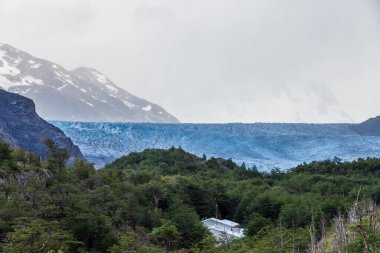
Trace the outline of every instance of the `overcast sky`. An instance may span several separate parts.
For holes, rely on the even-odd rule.
[[[375,115],[380,115],[380,0],[60,0],[0,0],[0,42],[8,43],[35,56],[56,62],[68,69],[74,69],[81,66],[92,67],[104,73],[117,84],[133,94],[159,104],[183,122],[358,122]]]

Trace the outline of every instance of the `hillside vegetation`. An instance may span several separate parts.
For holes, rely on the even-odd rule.
[[[276,170],[266,173],[236,165],[230,160],[194,156],[179,148],[172,148],[168,150],[146,150],[140,153],[132,153],[99,170],[95,170],[93,166],[82,161],[77,161],[69,168],[64,167],[68,156],[66,152],[58,148],[51,142],[46,142],[50,157],[47,161],[40,161],[37,156],[19,149],[12,151],[6,143],[0,143],[0,232],[1,252],[15,253],[28,252],[108,252],[112,253],[137,252],[192,252],[196,253],[243,252],[379,252],[380,231],[379,214],[376,203],[380,201],[380,159],[363,159],[349,163],[336,160],[304,164],[286,172]],[[247,237],[218,245],[201,224],[201,219],[216,216],[241,223],[246,228]]]

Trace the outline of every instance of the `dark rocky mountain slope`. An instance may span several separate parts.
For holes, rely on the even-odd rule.
[[[380,136],[380,116],[376,116],[378,117],[371,118],[359,124],[355,125],[352,126],[353,129],[358,133],[362,135],[371,136]]]
[[[8,143],[14,147],[21,147],[29,151],[35,152],[44,158],[47,157],[44,140],[48,138],[54,140],[58,147],[64,148],[70,152],[72,160],[76,158],[81,159],[85,159],[77,146],[59,129],[40,118],[35,111],[35,106],[32,100],[17,94],[7,92],[0,89],[0,139]]]

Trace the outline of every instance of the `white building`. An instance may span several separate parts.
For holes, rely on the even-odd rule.
[[[226,242],[231,240],[232,239],[244,237],[244,229],[240,227],[240,224],[224,219],[222,220],[214,218],[210,218],[202,221],[203,224],[211,233],[217,240]]]

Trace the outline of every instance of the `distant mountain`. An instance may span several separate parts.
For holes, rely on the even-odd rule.
[[[47,138],[54,140],[58,147],[63,148],[70,152],[71,160],[78,158],[79,159],[85,159],[79,149],[61,130],[45,121],[38,116],[35,111],[35,107],[33,101],[20,95],[0,90],[0,139],[8,143],[14,147],[21,147],[29,151],[32,151],[45,158],[47,157],[45,146],[43,142]]]
[[[85,121],[132,122],[178,123],[178,120],[167,112],[161,107],[148,101],[139,98],[118,87],[109,79],[103,74],[94,69],[85,68],[81,68],[71,71],[65,69],[57,64],[41,59],[36,58],[7,44],[0,44],[0,87],[10,92],[18,93],[31,99],[35,102],[37,112],[42,118],[50,120],[81,121]]]
[[[378,117],[371,118],[359,124],[353,126],[352,128],[357,132],[362,135],[371,136],[380,136],[380,116],[376,116]]]

